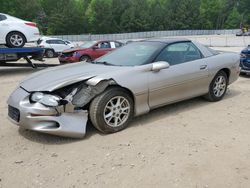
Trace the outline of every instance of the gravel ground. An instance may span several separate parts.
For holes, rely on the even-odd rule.
[[[7,108],[6,101],[8,97],[22,79],[34,71],[29,68],[0,68],[0,186],[6,188],[18,187],[22,188],[45,187],[125,187],[181,187],[206,188],[210,187],[227,188],[241,188],[250,186],[250,118],[249,114],[250,108],[250,77],[240,77],[237,82],[231,85],[223,101],[216,103],[210,103],[201,98],[189,100],[155,110],[146,115],[136,118],[126,130],[115,134],[105,135],[101,134],[92,127],[88,127],[87,136],[83,139],[71,139],[47,135],[20,129],[7,120]],[[56,62],[55,58],[49,62]]]

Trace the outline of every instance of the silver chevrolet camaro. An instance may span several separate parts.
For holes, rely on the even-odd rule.
[[[24,80],[16,90],[11,95],[8,100],[8,111],[9,119],[21,127],[27,129],[61,136],[74,137],[83,137],[86,132],[86,126],[88,119],[99,130],[104,133],[113,133],[126,128],[133,117],[146,113],[155,108],[180,101],[199,96],[203,96],[210,101],[218,101],[223,98],[227,90],[227,86],[238,79],[240,70],[239,67],[240,58],[239,54],[231,53],[226,53],[220,54],[194,41],[177,39],[154,39],[150,40],[131,43],[115,51],[100,58],[93,62],[84,62],[47,69],[33,74]]]

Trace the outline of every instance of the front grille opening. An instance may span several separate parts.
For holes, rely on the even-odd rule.
[[[10,106],[8,106],[8,116],[15,121],[18,122],[20,121],[20,112],[17,108]]]

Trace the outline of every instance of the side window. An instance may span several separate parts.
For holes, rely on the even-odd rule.
[[[98,46],[100,49],[104,49],[111,48],[110,43],[108,42],[102,42],[98,44]]]
[[[6,20],[8,18],[4,15],[0,14],[0,21]]]
[[[65,44],[65,42],[61,40],[56,40],[56,44]]]
[[[47,45],[48,44],[52,44],[52,40],[46,40]]]
[[[156,61],[167,61],[170,65],[174,65],[183,63],[203,58],[200,52],[196,46],[191,42],[181,42],[179,43],[171,44],[164,49],[156,59]]]

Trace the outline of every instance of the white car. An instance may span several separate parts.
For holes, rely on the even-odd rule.
[[[45,56],[51,58],[60,53],[64,51],[75,47],[73,43],[69,41],[64,40],[56,38],[42,37],[37,42],[38,47],[45,48]]]
[[[23,47],[27,42],[33,42],[38,40],[40,36],[36,23],[31,22],[19,19],[12,16],[6,14],[0,13],[0,44],[3,44],[13,48]]]

